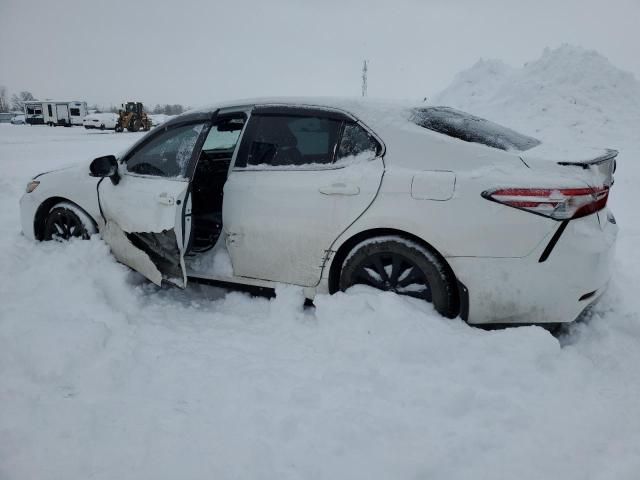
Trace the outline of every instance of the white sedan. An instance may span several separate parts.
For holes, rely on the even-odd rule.
[[[18,125],[22,125],[26,124],[25,115],[23,114],[17,114],[19,115],[15,115],[11,120],[11,124]]]
[[[99,130],[111,129],[111,130],[115,129],[118,118],[118,115],[114,113],[96,113],[87,115],[83,119],[83,126],[87,129],[101,129]]]
[[[86,237],[99,231],[117,259],[157,284],[170,283],[184,288],[188,280],[221,282],[271,288],[280,283],[302,286],[308,299],[319,293],[332,293],[360,284],[428,301],[445,317],[460,317],[472,324],[504,323],[536,324],[570,322],[601,296],[609,280],[617,227],[607,205],[617,152],[610,150],[562,150],[483,119],[445,107],[369,103],[358,100],[274,99],[221,104],[179,116],[147,134],[120,157],[104,156],[74,168],[41,174],[33,178],[20,202],[24,235],[40,240]]]

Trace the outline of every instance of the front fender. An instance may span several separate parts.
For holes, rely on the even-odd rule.
[[[101,218],[97,192],[97,183],[101,179],[89,176],[88,164],[85,163],[43,174],[34,177],[41,183],[34,191],[23,196],[20,203],[23,231],[28,237],[35,237],[36,233],[34,229],[35,221],[42,208],[47,208],[58,201],[69,201],[77,205],[82,209],[99,225]]]

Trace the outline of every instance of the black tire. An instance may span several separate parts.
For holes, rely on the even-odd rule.
[[[445,317],[454,318],[459,311],[455,278],[452,273],[437,256],[416,242],[399,237],[379,237],[381,238],[367,240],[355,246],[343,263],[340,275],[339,288],[343,291],[356,284],[365,284],[381,290],[393,291],[399,294],[421,299],[433,304],[434,308]]]
[[[103,124],[100,125],[100,130],[105,130],[105,125]]]
[[[114,130],[118,133],[123,132],[123,128],[121,124],[119,123],[117,123]]]
[[[90,239],[91,234],[96,232],[95,226],[89,217],[78,208],[68,202],[62,202],[52,207],[44,221],[43,234],[43,240],[47,241],[51,240],[64,241],[74,238]]]

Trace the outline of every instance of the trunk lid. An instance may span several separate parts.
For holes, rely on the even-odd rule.
[[[613,183],[613,177],[616,167],[616,159],[618,151],[611,149],[603,149],[583,147],[575,148],[568,148],[544,143],[536,147],[519,154],[522,161],[530,168],[534,170],[547,170],[550,175],[555,171],[562,176],[570,176],[582,181],[595,188],[610,187]]]

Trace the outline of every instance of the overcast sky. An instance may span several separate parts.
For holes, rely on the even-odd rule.
[[[326,0],[178,1],[62,0],[50,1],[0,0],[0,83],[11,91],[30,90],[37,98],[78,99],[105,105],[136,99],[150,105],[157,103],[181,103],[193,106],[224,99],[269,95],[360,95],[360,68],[364,57],[370,61],[369,94],[376,97],[419,98],[430,96],[448,85],[455,74],[481,58],[499,58],[515,66],[539,57],[544,46],[556,47],[565,42],[598,50],[618,66],[640,77],[640,0],[548,0],[526,1],[492,0],[406,0],[370,1]]]

